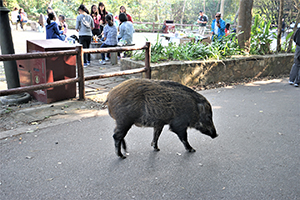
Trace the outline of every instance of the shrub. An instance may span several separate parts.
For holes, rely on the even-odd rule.
[[[166,61],[175,60],[179,61],[184,60],[199,60],[216,59],[220,59],[234,55],[239,55],[244,53],[239,47],[235,33],[230,35],[221,39],[223,40],[218,40],[214,41],[210,44],[202,43],[194,43],[188,42],[190,43],[182,44],[178,45],[174,43],[169,43],[168,46],[163,46],[160,39],[158,34],[157,36],[157,42],[151,46],[151,62],[154,63],[162,61]],[[145,60],[145,50],[142,51],[136,51],[132,58],[135,60]]]

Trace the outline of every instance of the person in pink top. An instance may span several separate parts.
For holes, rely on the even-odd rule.
[[[100,23],[101,17],[98,12],[98,9],[96,5],[92,5],[91,8],[91,17],[93,18],[95,27],[94,28],[92,31],[93,36],[99,36],[99,37],[101,36],[100,27]]]
[[[65,16],[63,15],[59,15],[59,30],[61,30],[63,35],[66,35],[67,33],[68,27],[65,21],[66,21],[65,18]]]
[[[123,13],[125,13],[127,16],[128,21],[132,22],[133,24],[133,20],[132,17],[128,14],[126,12],[126,8],[123,6],[121,6],[120,9],[120,14]]]

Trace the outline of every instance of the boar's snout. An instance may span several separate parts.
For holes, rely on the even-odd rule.
[[[204,134],[209,136],[213,139],[217,137],[218,135],[215,128],[212,118],[212,111],[211,106],[208,101],[204,103],[198,104],[199,114],[199,120],[195,128]]]
[[[202,133],[206,135],[211,137],[213,139],[217,137],[218,137],[218,133],[217,135],[216,130],[214,126],[212,128],[208,128],[204,127],[202,123],[199,124],[201,125],[195,128],[197,129]]]
[[[213,139],[219,136],[218,135],[216,132],[215,128],[214,127],[206,133],[205,134],[209,136]]]
[[[215,133],[215,134],[210,137],[213,139],[215,138],[218,137],[218,134]]]

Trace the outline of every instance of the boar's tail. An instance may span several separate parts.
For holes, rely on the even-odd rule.
[[[101,105],[103,106],[107,105],[108,101],[107,98],[106,101]]]

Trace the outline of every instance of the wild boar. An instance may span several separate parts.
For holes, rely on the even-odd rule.
[[[191,89],[181,84],[170,81],[157,81],[145,79],[131,79],[124,82],[112,89],[109,93],[107,99],[108,110],[111,117],[116,120],[116,125],[113,137],[115,142],[116,154],[122,158],[126,158],[121,151],[121,145],[126,153],[126,144],[124,138],[133,124],[139,127],[154,127],[154,131],[153,140],[151,144],[154,148],[154,150],[159,151],[158,144],[158,140],[164,126],[164,125],[169,124],[170,130],[177,134],[187,151],[192,152],[196,152],[190,145],[187,138],[187,128],[189,127],[197,129],[204,134],[214,138],[218,136],[212,120],[212,109],[210,104],[205,97]]]

